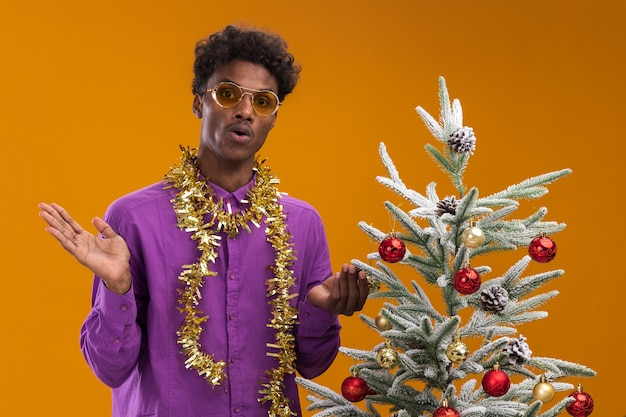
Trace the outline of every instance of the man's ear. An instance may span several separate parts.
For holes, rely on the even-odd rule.
[[[202,118],[202,98],[197,94],[195,94],[192,106],[192,110],[194,114],[197,118]]]

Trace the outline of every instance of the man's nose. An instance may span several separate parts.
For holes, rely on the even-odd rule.
[[[253,94],[249,92],[244,92],[241,100],[236,107],[236,117],[241,117],[246,119],[250,119],[250,117],[254,114],[253,99]],[[248,100],[246,97],[246,95],[250,96]]]

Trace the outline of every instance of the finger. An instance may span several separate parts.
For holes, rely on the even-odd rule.
[[[353,284],[351,284],[350,270],[347,264],[342,267],[338,282],[339,290],[339,297],[336,305],[338,312],[347,315],[352,315],[350,295]]]
[[[79,234],[83,232],[84,230],[69,214],[65,209],[56,203],[52,203],[50,206],[55,210],[67,225],[71,228],[74,233]]]
[[[347,279],[348,287],[346,295],[346,314],[351,316],[354,311],[361,310],[359,305],[361,296],[360,295],[360,289],[358,281],[358,270],[353,265],[347,266]]]
[[[54,211],[50,206],[44,203],[40,203],[38,206],[40,209],[39,215],[48,225],[53,227],[58,224],[53,215]]]
[[[59,228],[52,223],[59,223],[47,213],[43,212],[39,215],[47,221],[49,225],[45,230],[51,234],[61,244],[64,249],[73,254],[77,246],[78,242],[76,239],[77,235],[73,233],[69,233],[68,229]]]
[[[80,234],[83,230],[77,223],[73,221],[69,215],[62,207],[57,204],[53,203],[49,205],[42,203],[39,206],[42,211],[40,212],[40,216],[52,227],[63,233],[67,239],[73,239],[76,234]]]
[[[99,217],[95,217],[92,219],[92,223],[99,233],[107,239],[116,237],[117,235],[111,226]]]
[[[329,297],[332,303],[332,311],[337,312],[338,310],[338,306],[341,302],[341,272],[336,272],[331,282],[332,284],[331,292]]]
[[[39,214],[49,225],[58,228],[62,228],[61,222],[63,221],[59,214],[58,214],[56,210],[49,205],[41,202],[38,206],[41,210]]]
[[[366,274],[364,271],[359,271],[357,280],[358,282],[358,288],[359,294],[358,305],[356,310],[358,311],[362,310],[367,300],[369,293],[369,287]]]
[[[42,219],[50,226],[45,229],[49,232],[66,247],[66,241],[75,242],[76,233],[74,231],[62,218],[58,212],[51,206],[43,203],[39,205],[41,210],[39,214]]]

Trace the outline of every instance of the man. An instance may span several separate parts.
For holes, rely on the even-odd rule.
[[[301,413],[293,370],[310,379],[327,370],[338,352],[340,326],[336,314],[351,315],[362,308],[368,295],[367,277],[351,265],[344,265],[340,272],[332,275],[324,229],[316,211],[306,203],[278,193],[274,176],[255,158],[274,125],[281,102],[295,87],[300,71],[281,37],[260,31],[229,26],[196,44],[193,88],[193,112],[201,121],[199,149],[183,149],[181,161],[166,174],[165,180],[120,198],[110,206],[104,218],[92,219],[100,238],[86,232],[59,204],[40,204],[41,216],[48,224],[47,230],[81,263],[95,274],[92,309],[81,330],[81,349],[97,377],[113,388],[113,416],[217,416],[286,416]]]

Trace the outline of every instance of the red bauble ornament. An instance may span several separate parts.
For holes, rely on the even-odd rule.
[[[471,294],[475,292],[480,288],[481,282],[481,278],[479,274],[475,269],[468,267],[461,269],[455,273],[453,281],[453,285],[458,292],[462,294]]]
[[[341,390],[343,397],[352,402],[357,402],[363,400],[369,393],[370,389],[367,384],[365,380],[357,376],[350,376],[345,379],[342,384]]]
[[[532,240],[529,246],[528,251],[531,258],[537,262],[542,263],[546,263],[552,260],[556,255],[557,247],[554,241],[550,238],[543,235]]]
[[[455,409],[451,407],[440,407],[433,413],[433,417],[460,417],[460,413]]]
[[[482,386],[485,392],[489,395],[494,397],[498,397],[502,396],[507,393],[510,387],[510,380],[508,376],[504,371],[500,370],[498,364],[495,364],[493,369],[487,372],[483,377],[482,382]]]
[[[443,401],[442,407],[439,408],[435,410],[432,416],[433,417],[460,417],[460,413],[455,409],[451,407],[448,406],[448,402],[446,398]]]
[[[379,253],[382,259],[387,262],[391,263],[395,263],[403,259],[406,252],[406,248],[404,242],[400,239],[396,237],[391,236],[382,240],[379,246]]]
[[[578,390],[568,395],[576,399],[566,407],[566,411],[571,415],[575,417],[586,417],[590,415],[594,409],[594,405],[592,397],[587,393],[583,392],[581,385],[578,385]]]

